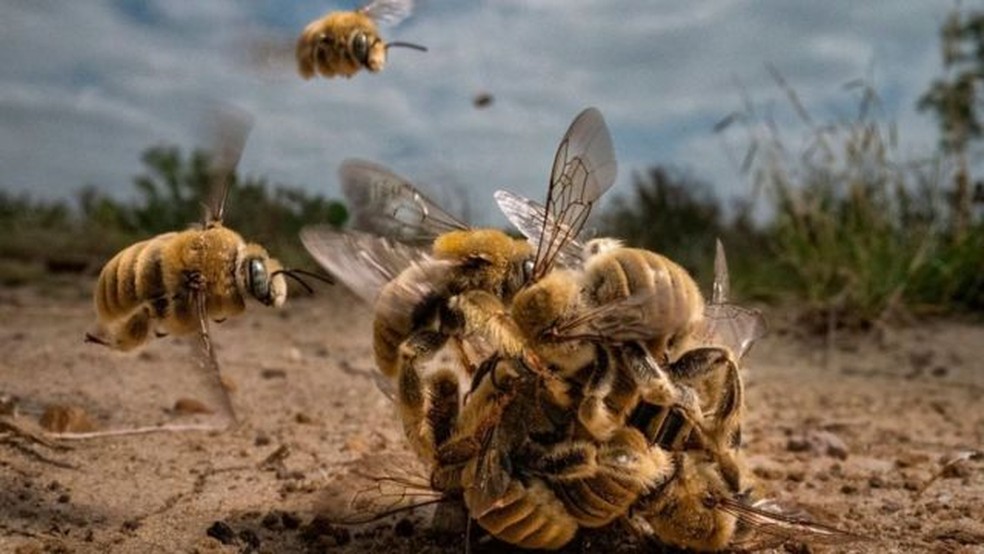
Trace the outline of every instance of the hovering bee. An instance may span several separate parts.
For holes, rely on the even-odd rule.
[[[331,12],[307,25],[298,39],[295,54],[299,72],[304,79],[309,79],[318,74],[328,79],[340,75],[349,78],[363,68],[373,72],[381,71],[385,64],[388,49],[392,47],[404,47],[426,52],[425,46],[403,42],[385,42],[379,35],[377,24],[395,25],[410,15],[413,8],[413,0],[374,0],[354,11],[341,11]]]
[[[369,162],[348,161],[339,169],[344,191],[354,209],[354,226],[399,239],[401,243],[358,232],[341,233],[325,227],[303,229],[301,239],[310,253],[322,265],[375,306],[374,349],[377,365],[384,376],[395,380],[402,421],[415,449],[431,461],[436,454],[429,436],[434,432],[426,416],[432,384],[427,379],[445,379],[442,372],[422,379],[418,368],[434,356],[450,338],[468,375],[474,372],[462,338],[476,336],[489,340],[494,351],[525,359],[528,365],[539,371],[539,363],[525,346],[521,332],[513,326],[506,306],[514,294],[532,277],[531,271],[542,270],[544,257],[556,253],[546,248],[535,261],[528,243],[493,229],[472,229],[446,212],[405,180]],[[565,198],[554,199],[574,221],[583,221],[590,203],[612,184],[614,179],[612,142],[598,110],[587,109],[575,119],[562,140],[555,159],[551,182],[566,183],[557,187],[577,190],[577,203],[567,204]],[[403,243],[430,244],[430,252],[415,250]]]
[[[141,346],[153,336],[199,334],[202,351],[211,372],[219,380],[219,369],[209,334],[209,319],[220,321],[244,312],[247,298],[252,298],[264,305],[278,307],[284,304],[288,293],[285,277],[292,277],[311,290],[300,278],[300,273],[330,282],[329,278],[298,270],[286,269],[259,244],[246,242],[238,233],[224,226],[222,222],[231,174],[238,162],[251,122],[241,114],[224,113],[220,126],[219,147],[213,159],[213,201],[207,208],[202,226],[182,231],[165,233],[131,245],[115,255],[102,269],[94,290],[94,303],[97,318],[95,328],[84,336],[86,341],[125,351]],[[226,391],[224,399],[228,413],[236,418]]]

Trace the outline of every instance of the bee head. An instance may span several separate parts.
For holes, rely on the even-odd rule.
[[[512,284],[512,280],[519,281],[514,275],[522,272],[522,267],[526,260],[531,258],[531,248],[525,240],[514,239],[498,229],[452,230],[439,236],[433,243],[432,250],[435,258],[457,262],[461,270],[469,273],[468,278],[474,288],[480,288],[502,294],[509,298],[522,283]]]
[[[244,291],[264,305],[279,307],[285,302],[287,295],[287,287],[281,264],[267,253],[261,246],[254,244],[248,244],[238,268],[237,282]]]
[[[386,46],[378,35],[372,30],[359,29],[352,33],[349,40],[349,47],[352,54],[356,61],[363,66],[371,71],[375,72],[381,70],[385,64],[386,58]]]

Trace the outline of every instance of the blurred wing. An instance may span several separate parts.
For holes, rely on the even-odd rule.
[[[711,302],[714,304],[723,304],[727,302],[730,296],[730,280],[725,252],[721,241],[717,238],[714,268],[714,281],[712,287],[712,298]]]
[[[199,331],[200,353],[205,372],[204,377],[207,383],[206,391],[210,393],[215,393],[221,398],[209,398],[209,400],[216,400],[221,404],[221,408],[231,419],[232,423],[236,424],[238,420],[229,391],[223,382],[220,367],[210,338],[207,305],[207,296],[205,290],[194,290],[192,299],[199,322]]]
[[[595,201],[614,184],[617,169],[611,137],[600,112],[594,108],[588,108],[577,116],[565,134],[556,153],[551,174],[545,210],[549,217],[544,218],[537,242],[536,258],[532,279],[537,280],[546,274],[570,241],[574,240],[585,224]]]
[[[449,231],[467,229],[467,225],[447,212],[422,193],[408,181],[377,164],[367,161],[350,159],[343,162],[339,170],[342,190],[348,200],[353,217],[353,228],[413,244],[430,243],[439,235]]]
[[[723,243],[718,238],[716,246],[711,302],[705,306],[704,314],[705,318],[704,327],[700,332],[702,341],[709,344],[721,345],[729,348],[739,361],[747,353],[755,342],[765,336],[767,329],[765,318],[760,311],[741,307],[737,305],[728,303],[730,296],[730,277]]]
[[[698,333],[700,341],[706,344],[724,346],[730,349],[738,361],[745,356],[757,340],[765,336],[767,332],[767,326],[765,318],[759,310],[747,308],[732,304],[707,304],[704,311],[704,326]]]
[[[238,165],[247,138],[253,124],[253,119],[247,112],[234,108],[230,104],[221,108],[216,115],[214,125],[213,149],[211,157],[210,175],[211,179],[208,202],[206,206],[205,227],[209,227],[216,223],[221,223],[224,215],[224,207],[231,183],[233,173]]]
[[[421,263],[428,259],[426,254],[421,250],[377,236],[354,231],[340,231],[328,225],[308,226],[301,230],[300,237],[305,248],[320,265],[348,287],[365,302],[372,306],[383,287],[403,271],[415,263]]]
[[[534,247],[538,245],[544,228],[556,229],[572,237],[576,235],[565,229],[561,229],[561,224],[554,221],[544,206],[537,202],[504,190],[495,191],[494,197],[501,210],[510,222],[525,236]],[[580,267],[583,263],[584,244],[574,238],[571,238],[561,246],[556,257],[556,264],[565,267],[571,268]]]
[[[788,540],[830,545],[854,542],[868,539],[863,536],[811,521],[806,518],[780,513],[749,505],[735,499],[720,499],[718,505],[722,510],[734,515],[742,526],[751,531],[750,536],[737,540],[728,546],[740,549],[759,549],[777,546]]]
[[[396,25],[411,15],[413,8],[413,0],[374,0],[357,10],[382,25],[389,26]]]

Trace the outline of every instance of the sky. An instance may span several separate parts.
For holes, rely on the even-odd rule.
[[[334,197],[339,196],[336,170],[342,160],[354,157],[379,162],[452,203],[466,202],[474,223],[501,223],[490,194],[501,187],[535,199],[544,197],[555,148],[573,117],[587,105],[601,109],[613,136],[620,171],[612,194],[628,194],[632,173],[657,164],[673,165],[711,184],[724,198],[749,195],[750,185],[737,166],[745,148],[739,133],[714,134],[714,124],[743,106],[743,97],[772,114],[780,128],[796,138],[796,119],[766,67],[777,67],[815,118],[824,122],[853,113],[859,96],[843,85],[865,78],[882,98],[882,117],[900,126],[900,157],[931,150],[939,139],[933,117],[915,110],[916,100],[941,73],[938,30],[953,1],[837,0],[814,2],[787,0],[417,0],[413,15],[398,26],[382,30],[385,38],[427,45],[429,53],[394,48],[385,71],[343,79],[303,81],[294,71],[292,59],[269,54],[261,64],[254,59],[260,45],[280,45],[288,53],[305,23],[329,11],[356,8],[357,3],[298,0],[4,0],[0,5],[0,189],[44,199],[67,198],[87,183],[124,200],[133,194],[132,178],[141,172],[140,153],[153,145],[207,146],[209,114],[225,102],[250,113],[255,119],[239,172]],[[471,100],[479,92],[492,93],[494,104],[477,110]]]

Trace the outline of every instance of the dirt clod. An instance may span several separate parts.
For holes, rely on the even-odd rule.
[[[226,523],[223,521],[215,521],[206,531],[207,536],[214,538],[223,544],[227,545],[234,544],[237,540],[235,531]]]

